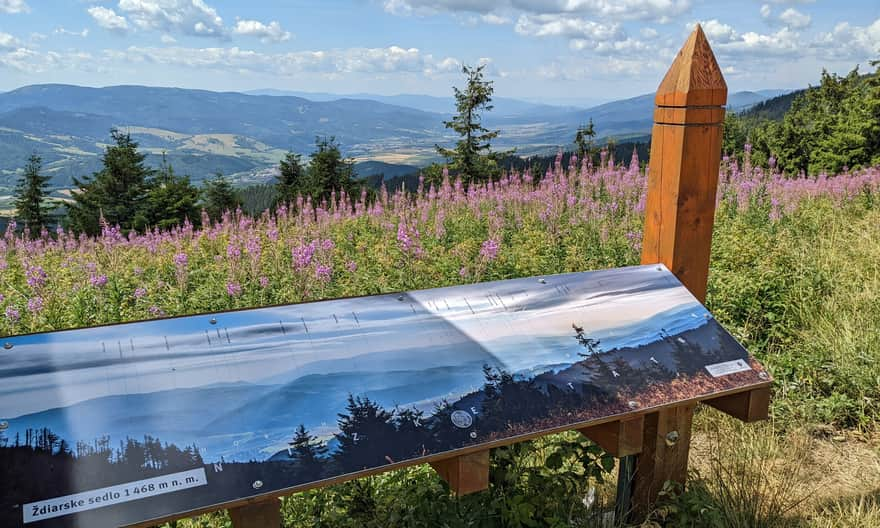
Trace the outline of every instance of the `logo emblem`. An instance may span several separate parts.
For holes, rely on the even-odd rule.
[[[470,427],[473,423],[473,417],[468,412],[461,410],[457,410],[452,412],[451,416],[451,420],[454,425],[459,428],[466,429]]]

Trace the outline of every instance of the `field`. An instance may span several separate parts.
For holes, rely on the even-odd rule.
[[[261,305],[386,292],[638,264],[646,177],[634,159],[625,166],[604,162],[601,167],[558,165],[546,175],[509,174],[496,183],[466,191],[454,183],[420,191],[419,197],[382,193],[374,204],[365,204],[357,197],[342,197],[340,206],[327,208],[306,203],[255,219],[233,213],[199,230],[187,225],[174,231],[125,236],[109,225],[98,239],[77,238],[64,232],[28,240],[9,231],[0,243],[0,331],[5,335]],[[771,424],[742,427],[709,412],[699,413],[691,489],[682,495],[671,491],[654,518],[673,526],[880,526],[877,420],[880,416],[880,379],[875,373],[880,351],[880,169],[794,180],[750,165],[748,158],[742,167],[727,159],[722,165],[708,301],[712,313],[773,373],[776,383]],[[574,435],[564,435],[495,452],[492,491],[460,500],[450,498],[440,480],[423,467],[287,498],[284,510],[288,526],[435,526],[441,517],[447,526],[589,526],[598,523],[591,513],[608,501],[608,460]],[[219,513],[180,525],[225,526],[229,520]]]

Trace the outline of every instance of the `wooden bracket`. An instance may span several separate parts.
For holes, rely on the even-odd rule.
[[[645,419],[643,415],[632,418],[609,422],[580,429],[579,432],[600,446],[609,454],[615,457],[622,457],[636,454],[642,452],[644,431]]]
[[[228,512],[231,519],[233,528],[280,528],[282,523],[281,518],[281,504],[279,498],[266,501],[250,504],[229,509]]]
[[[666,482],[671,481],[684,485],[687,477],[687,467],[691,436],[691,428],[695,404],[689,403],[680,406],[662,409],[645,416],[644,439],[643,451],[636,458],[632,499],[634,512],[641,517],[647,515],[651,510]]]
[[[748,423],[767,419],[769,416],[770,387],[763,387],[739,393],[708,400],[701,402],[711,406],[731,416]]]
[[[461,496],[485,490],[489,488],[489,466],[490,450],[484,450],[473,453],[436,461],[430,463],[434,470],[446,481],[457,496]]]

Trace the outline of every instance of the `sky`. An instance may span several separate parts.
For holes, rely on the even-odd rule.
[[[695,23],[701,23],[720,62],[731,90],[794,88],[816,83],[822,68],[845,74],[858,63],[867,72],[870,59],[880,59],[880,3],[876,0],[737,0],[269,0],[245,2],[229,0],[0,0],[0,91],[31,84],[56,82],[94,86],[136,84],[234,91],[269,88],[285,90],[354,93],[451,95],[451,86],[461,83],[460,65],[485,64],[488,77],[495,82],[496,95],[546,101],[603,101],[652,92]]]
[[[589,336],[600,339],[605,350],[658,340],[660,327],[673,334],[704,324],[708,313],[665,267],[643,266],[550,276],[542,283],[532,278],[411,292],[403,296],[385,295],[249,310],[215,315],[215,325],[206,315],[6,338],[13,348],[0,352],[11,356],[0,362],[0,420],[104,396],[151,392],[224,383],[264,383],[341,369],[370,372],[425,368],[476,362],[500,365],[512,372],[543,365],[577,361],[573,324],[581,326]],[[568,348],[545,346],[549,339],[572,345]],[[279,332],[280,321],[284,321],[285,332]]]

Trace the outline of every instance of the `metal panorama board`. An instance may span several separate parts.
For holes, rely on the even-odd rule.
[[[0,351],[0,527],[94,527],[126,525],[167,518],[248,498],[299,489],[473,447],[498,445],[542,433],[579,427],[598,420],[768,384],[767,374],[665,267],[655,265],[492,282],[403,293],[298,304],[9,337]]]

